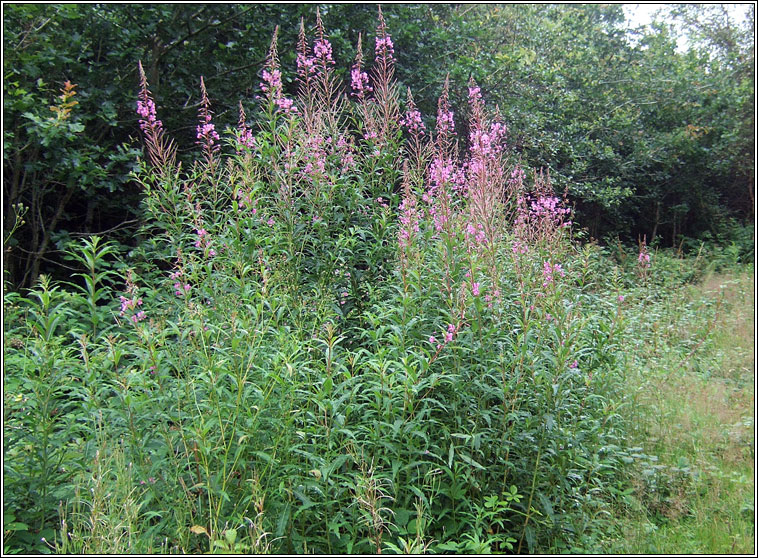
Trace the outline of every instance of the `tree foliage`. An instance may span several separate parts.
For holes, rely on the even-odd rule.
[[[688,51],[679,51],[675,25],[661,23],[637,29],[626,28],[621,5],[527,6],[517,5],[466,5],[435,15],[434,37],[418,72],[428,84],[441,81],[441,58],[450,61],[449,72],[460,88],[471,75],[488,95],[497,100],[511,128],[511,144],[530,166],[550,166],[555,183],[578,199],[579,220],[596,238],[610,233],[632,239],[643,234],[650,240],[658,235],[668,245],[680,242],[680,235],[723,234],[731,216],[744,220],[753,218],[754,88],[753,11],[740,26],[729,20],[729,13],[716,6],[688,6],[675,13],[690,30]],[[428,108],[421,97],[418,105]]]

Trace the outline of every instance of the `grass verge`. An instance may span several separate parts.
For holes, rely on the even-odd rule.
[[[618,537],[609,550],[613,552],[634,554],[755,553],[754,414],[754,270],[750,268],[723,274],[709,274],[698,284],[672,294],[666,301],[640,305],[631,323],[640,344],[628,382],[634,394],[633,414],[634,434],[638,441],[633,489],[626,496]]]

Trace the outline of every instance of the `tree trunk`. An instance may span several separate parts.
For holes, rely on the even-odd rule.
[[[658,226],[660,221],[660,208],[661,204],[658,200],[656,203],[655,220],[651,235],[650,242],[652,243],[656,237],[657,231]]]
[[[39,275],[40,266],[49,245],[51,231],[55,230],[57,225],[63,214],[65,208],[74,193],[74,187],[69,187],[64,195],[59,202],[54,215],[47,227],[43,227],[43,235],[41,243],[33,255],[31,270],[31,274],[28,285],[33,285],[36,281]],[[24,281],[25,283],[27,278],[25,274]],[[30,273],[27,270],[27,275]]]

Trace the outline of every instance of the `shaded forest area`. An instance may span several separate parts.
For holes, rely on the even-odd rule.
[[[498,107],[508,128],[508,146],[526,167],[548,169],[557,192],[566,191],[576,207],[576,221],[593,238],[612,244],[618,240],[697,250],[702,242],[731,247],[744,259],[752,258],[754,198],[754,10],[745,21],[735,21],[721,5],[680,5],[673,18],[691,37],[687,52],[678,51],[675,28],[664,24],[628,30],[621,5],[387,5],[385,14],[397,46],[397,76],[403,92],[409,86],[427,124],[435,114],[437,93],[449,71],[452,103],[461,103],[470,77]],[[253,102],[270,37],[278,24],[282,45],[295,45],[300,19],[312,17],[313,5],[126,5],[23,5],[4,5],[4,239],[6,279],[17,287],[30,287],[41,273],[66,274],[62,253],[73,239],[102,231],[126,246],[133,246],[141,220],[139,188],[132,176],[141,148],[134,105],[138,86],[137,62],[142,59],[168,134],[178,140],[180,158],[194,147],[194,127],[188,124],[200,104],[198,78],[203,75],[221,127],[236,124],[238,101]],[[348,77],[360,29],[370,29],[376,9],[373,5],[322,5],[321,10],[335,54],[337,76]],[[285,92],[296,92],[294,48],[281,52]]]

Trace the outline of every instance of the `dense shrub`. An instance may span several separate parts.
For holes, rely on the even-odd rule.
[[[335,78],[331,47],[318,16],[312,49],[303,24],[297,54],[298,97],[284,96],[275,33],[262,76],[258,113],[251,118],[240,103],[239,127],[219,134],[202,77],[195,164],[182,166],[155,110],[144,71],[137,106],[148,155],[137,177],[144,189],[145,243],[118,264],[112,246],[95,236],[70,253],[84,271],[65,286],[42,280],[27,299],[10,294],[6,301],[6,352],[5,511],[14,513],[5,549],[107,552],[207,551],[357,553],[430,550],[459,552],[581,550],[598,536],[623,474],[622,368],[618,360],[625,302],[599,248],[573,241],[568,201],[553,193],[548,173],[524,171],[510,154],[504,122],[487,111],[476,83],[468,84],[467,138],[457,136],[447,83],[440,96],[435,131],[426,129],[408,91],[404,108],[394,76],[394,45],[380,12],[370,64],[359,46],[348,89]],[[644,248],[637,261],[640,275],[648,273]]]

